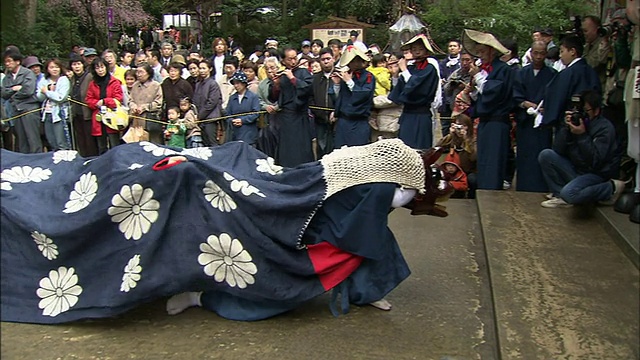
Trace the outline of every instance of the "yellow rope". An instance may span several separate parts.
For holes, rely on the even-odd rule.
[[[254,114],[261,114],[268,113],[265,111],[257,111],[255,112],[249,112],[231,115],[214,118],[198,120],[194,123],[198,123],[213,122],[218,121],[229,118],[235,118],[241,116],[249,115]],[[168,124],[170,123],[160,120],[150,119],[143,117],[133,115],[129,115],[130,118],[139,119],[158,123],[163,124]],[[88,107],[88,105],[73,99],[69,99],[69,101],[76,103],[80,105]]]
[[[17,119],[28,114],[35,112],[39,112],[45,108],[39,108],[29,111],[28,111],[19,115],[14,116],[10,118],[5,119],[1,119],[0,121],[5,122],[6,122]]]

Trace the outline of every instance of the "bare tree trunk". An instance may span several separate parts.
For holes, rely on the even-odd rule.
[[[36,18],[37,6],[38,1],[36,0],[19,0],[22,6],[24,7],[25,15],[24,19],[26,24],[28,28],[32,27],[35,23]]]

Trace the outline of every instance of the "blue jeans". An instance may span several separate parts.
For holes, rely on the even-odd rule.
[[[591,173],[579,174],[575,169],[570,160],[558,154],[553,149],[544,149],[539,154],[538,159],[544,179],[553,195],[561,198],[569,204],[582,204],[608,200],[612,196],[615,189],[612,182],[596,174]]]
[[[71,147],[65,133],[68,133],[67,120],[61,120],[55,123],[51,122],[53,121],[52,114],[48,113],[45,114],[44,125],[45,135],[51,147],[48,151],[69,150]]]

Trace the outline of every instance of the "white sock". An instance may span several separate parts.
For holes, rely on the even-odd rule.
[[[180,313],[190,307],[197,306],[202,306],[200,301],[200,297],[203,292],[185,292],[173,296],[167,300],[166,308],[168,315],[175,315]]]
[[[383,298],[377,301],[370,303],[370,305],[377,308],[382,310],[387,311],[391,310],[392,306],[388,301]]]

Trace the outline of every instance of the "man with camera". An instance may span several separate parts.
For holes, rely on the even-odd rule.
[[[545,149],[540,153],[538,158],[544,178],[551,192],[548,200],[542,202],[541,206],[548,208],[557,208],[570,207],[576,204],[583,204],[597,202],[603,205],[613,205],[623,191],[625,186],[624,182],[614,179],[618,175],[620,162],[620,155],[614,128],[610,121],[601,115],[601,97],[598,92],[589,90],[578,96],[576,110],[565,112],[564,125],[557,130],[552,149]]]

